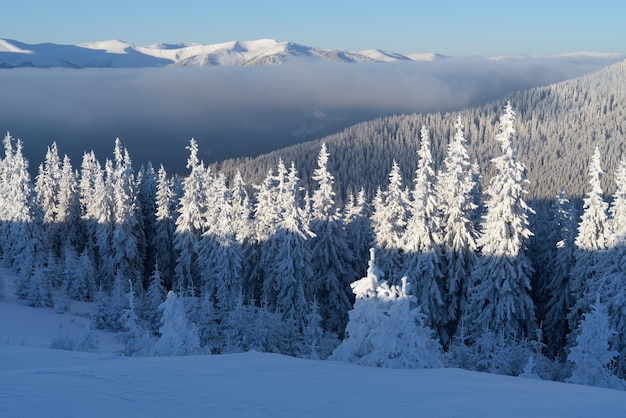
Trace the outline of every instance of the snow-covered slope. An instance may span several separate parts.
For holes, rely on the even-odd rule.
[[[141,53],[133,46],[120,41],[108,41],[89,44],[75,45],[61,45],[48,43],[31,45],[12,40],[0,40],[0,68],[34,67],[39,68],[64,67],[73,68],[110,67],[128,68],[141,67],[154,67],[168,65],[171,61]]]
[[[404,60],[411,60],[411,58],[398,54],[381,51],[366,51],[362,53],[310,47],[290,42],[281,42],[271,39],[264,39],[249,41],[235,41],[206,45],[189,43],[175,44],[156,44],[145,46],[138,46],[117,40],[77,44],[77,45],[38,44],[32,45],[9,39],[0,39],[0,68],[33,67],[68,67],[77,68],[100,67],[151,67],[172,65],[177,66],[208,66],[217,65],[262,66],[280,64],[290,60],[307,57],[314,60],[352,62],[381,62]]]
[[[150,358],[127,358],[0,345],[0,354],[5,362],[12,366],[10,370],[0,370],[0,416],[10,417],[17,416],[134,416],[297,417],[479,417],[623,417],[626,406],[626,394],[622,392],[572,385],[475,373],[457,369],[401,370],[367,368],[343,363],[305,360],[254,352],[230,355]],[[32,366],[31,361],[36,358],[49,360],[49,366]]]
[[[173,66],[208,66],[223,65],[246,66],[263,66],[281,64],[285,62],[305,58],[311,61],[368,62],[391,62],[436,61],[447,57],[433,53],[423,53],[403,54],[375,49],[366,50],[355,52],[316,48],[291,42],[282,42],[271,39],[263,39],[248,41],[234,41],[207,45],[191,43],[171,44],[162,43],[145,46],[138,46],[118,40],[112,40],[71,45],[62,45],[49,43],[37,44],[28,44],[8,39],[0,39],[0,68],[36,67],[41,68],[61,67],[78,68],[106,67],[127,68]],[[620,54],[572,53],[554,57],[563,59],[582,58],[603,60],[620,58]],[[521,57],[507,56],[505,57],[489,57],[490,60],[516,59]]]
[[[117,348],[112,334],[99,331],[100,349],[97,353],[63,351],[47,348],[61,324],[70,336],[80,332],[88,321],[89,304],[73,304],[71,313],[57,314],[51,309],[29,307],[13,296],[13,274],[0,268],[0,276],[6,283],[6,298],[0,302],[0,417],[91,416],[139,416],[294,417],[340,416],[345,417],[417,416],[432,417],[622,417],[626,408],[626,392],[559,383],[484,374],[455,369],[403,370],[368,368],[345,363],[297,359],[278,355],[252,352],[241,354],[205,356],[126,358],[113,353]]]

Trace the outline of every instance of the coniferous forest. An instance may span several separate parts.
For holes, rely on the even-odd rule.
[[[332,150],[323,142],[301,158],[313,163],[300,173],[294,161],[278,159],[252,184],[226,163],[223,171],[200,160],[196,141],[190,140],[186,175],[171,177],[163,166],[134,168],[129,153],[117,139],[112,158],[100,163],[93,152],[85,153],[79,168],[51,144],[33,182],[19,141],[7,133],[0,168],[0,246],[3,262],[18,273],[17,294],[34,306],[66,311],[70,300],[93,302],[92,327],[119,333],[126,355],[179,355],[256,350],[316,359],[333,359],[380,367],[415,368],[448,366],[511,375],[531,375],[546,379],[623,389],[626,376],[626,337],[624,255],[626,251],[626,159],[612,165],[611,176],[605,176],[606,150],[618,145],[621,124],[608,125],[591,158],[583,163],[584,196],[569,192],[582,179],[566,178],[556,193],[561,165],[528,199],[530,187],[523,155],[528,155],[528,123],[511,105],[527,107],[526,96],[558,93],[592,78],[520,94],[501,109],[489,128],[467,114],[430,116],[437,130],[422,122],[418,130],[397,130],[418,147],[415,153],[399,153],[386,168],[386,181],[376,185],[375,176],[364,173],[359,185],[349,173],[356,158],[343,158],[343,166],[329,165]],[[395,147],[362,157],[363,161],[385,161]],[[470,147],[467,131],[481,125],[482,139]],[[624,73],[624,63],[600,74],[608,78]],[[408,177],[395,159],[414,162]],[[546,171],[551,158],[544,157],[532,173]],[[605,196],[607,177],[612,180],[611,197]],[[547,124],[565,125],[546,115]],[[606,106],[621,108],[614,97]],[[533,132],[545,132],[543,125],[532,126]],[[350,178],[350,185],[335,181]],[[558,148],[543,151],[558,154]]]

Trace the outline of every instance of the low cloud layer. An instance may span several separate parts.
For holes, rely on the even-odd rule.
[[[137,165],[149,160],[156,164],[163,163],[170,172],[185,173],[186,147],[191,136],[198,140],[203,159],[208,163],[232,157],[257,155],[274,149],[334,132],[358,121],[394,113],[453,111],[502,97],[511,92],[560,81],[595,71],[611,63],[611,59],[589,58],[516,59],[494,61],[449,58],[433,62],[369,64],[328,64],[295,62],[273,67],[168,68],[129,70],[96,69],[90,70],[40,70],[30,69],[0,70],[0,128],[23,140],[32,169],[42,161],[48,145],[56,140],[61,152],[71,157],[75,167],[79,167],[83,151],[93,149],[101,161],[110,156],[115,138],[119,136]]]

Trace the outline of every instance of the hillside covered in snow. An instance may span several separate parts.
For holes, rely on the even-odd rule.
[[[0,417],[89,416],[171,416],[181,413],[185,416],[254,417],[320,416],[371,417],[389,416],[468,417],[621,417],[626,407],[626,393],[619,391],[515,377],[501,376],[455,369],[404,370],[371,368],[341,362],[305,360],[274,354],[254,352],[236,354],[177,357],[123,357],[115,352],[120,349],[112,333],[96,330],[100,344],[96,353],[48,349],[61,326],[69,336],[77,336],[89,321],[84,315],[90,310],[90,303],[73,302],[70,312],[58,314],[51,308],[33,308],[9,293],[0,305]],[[0,273],[7,284],[13,283],[13,274],[3,268]]]

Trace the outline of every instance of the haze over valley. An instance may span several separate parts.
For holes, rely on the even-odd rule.
[[[18,68],[0,70],[0,87],[7,98],[0,105],[0,126],[28,144],[24,151],[35,168],[42,160],[46,147],[54,141],[76,162],[91,148],[100,156],[110,156],[114,139],[119,137],[138,162],[164,163],[171,171],[183,174],[186,156],[185,145],[192,136],[199,142],[203,158],[208,164],[229,158],[254,156],[334,133],[355,123],[390,114],[454,111],[485,103],[517,91],[561,81],[592,72],[623,58],[620,54],[597,54],[587,53],[537,57],[442,57],[436,54],[400,54],[369,50],[358,59],[345,59],[345,52],[300,46],[293,51],[288,42],[259,41],[200,46],[154,46],[149,50],[176,57],[171,51],[192,49],[180,63],[212,63],[208,66],[179,68],[159,61],[157,65],[168,68],[84,68],[105,65],[127,67],[152,66],[154,55],[137,56],[138,47],[118,42],[104,42],[78,46],[44,44],[32,45],[6,40],[0,46],[0,67],[28,63],[38,67],[36,58],[42,56],[43,67],[54,67],[53,63],[65,63],[66,68]],[[255,58],[265,57],[263,66],[245,66],[243,46],[254,50]],[[207,61],[207,50],[217,57]]]

